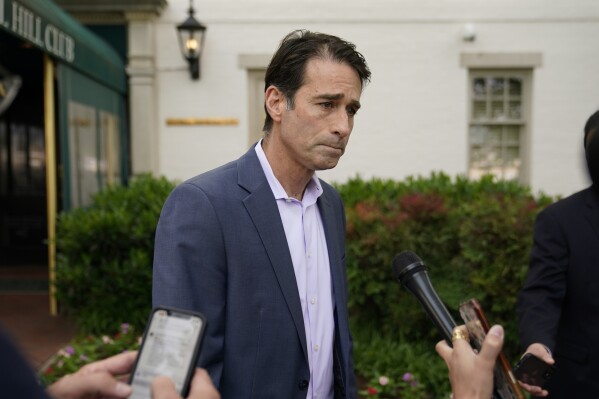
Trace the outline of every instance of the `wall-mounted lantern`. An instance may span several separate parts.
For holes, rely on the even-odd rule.
[[[193,5],[193,0],[190,0],[190,4],[188,12],[189,16],[184,22],[177,26],[180,46],[183,57],[188,61],[192,79],[197,80],[200,76],[200,60],[204,45],[205,33],[207,28],[193,17],[195,12]]]

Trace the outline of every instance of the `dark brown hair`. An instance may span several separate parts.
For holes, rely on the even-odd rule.
[[[587,144],[587,140],[588,136],[592,133],[596,133],[599,129],[599,111],[596,111],[595,113],[590,116],[585,125],[584,130],[584,143],[583,143],[586,149]]]

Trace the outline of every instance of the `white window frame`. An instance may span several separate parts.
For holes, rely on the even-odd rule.
[[[468,169],[466,173],[470,174],[471,170],[473,147],[471,132],[472,126],[519,126],[519,155],[520,163],[518,176],[514,179],[524,184],[530,184],[530,160],[532,92],[532,87],[534,68],[542,66],[542,54],[538,53],[461,53],[460,58],[460,65],[467,69],[468,77],[467,85],[468,113],[468,141]],[[504,77],[508,79],[513,76],[522,80],[520,118],[516,120],[475,120],[473,116],[474,109],[474,79],[482,77]]]

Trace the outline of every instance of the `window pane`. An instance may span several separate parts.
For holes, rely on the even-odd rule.
[[[502,140],[501,142],[502,134],[502,127],[500,126],[491,126],[488,141],[490,145],[497,146],[501,146]]]
[[[504,152],[505,164],[506,165],[510,165],[514,166],[515,164],[519,162],[519,149],[516,147],[507,147]]]
[[[509,104],[509,111],[508,109],[510,119],[517,119],[515,120],[521,119],[522,115],[521,114],[521,105],[520,101],[510,101]]]
[[[518,78],[510,78],[509,81],[509,95],[512,96],[520,96],[522,92],[522,79]]]
[[[487,92],[486,88],[485,79],[483,78],[475,78],[473,81],[473,91],[474,95],[479,96],[485,96]]]
[[[488,81],[491,90],[491,94],[495,96],[496,95],[503,95],[504,93],[504,83],[505,83],[503,78],[489,78]]]
[[[509,146],[518,146],[519,144],[519,127],[515,126],[506,126],[504,129],[504,134],[503,141],[504,145]]]
[[[491,104],[491,115],[492,119],[499,120],[504,120],[506,116],[505,117],[504,106],[503,101],[493,101]]]
[[[470,140],[472,145],[475,146],[482,146],[484,143],[488,130],[488,128],[484,126],[473,126],[472,128],[471,126],[470,136]]]
[[[487,110],[486,101],[474,101],[473,108],[473,119],[477,120],[486,119],[487,119]]]

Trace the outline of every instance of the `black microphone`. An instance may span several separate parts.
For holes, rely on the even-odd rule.
[[[395,256],[392,263],[393,271],[399,283],[416,297],[436,327],[450,346],[452,345],[452,336],[453,330],[457,325],[434,289],[428,276],[427,267],[419,256],[410,251],[404,251]]]

